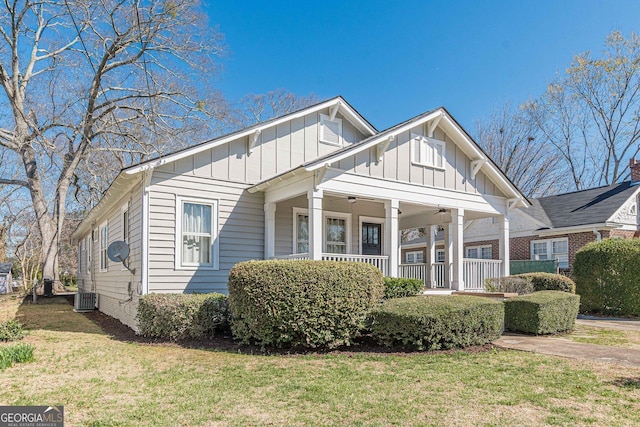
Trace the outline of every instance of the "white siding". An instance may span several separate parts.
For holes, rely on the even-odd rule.
[[[239,262],[254,259],[262,259],[264,252],[264,198],[262,193],[251,194],[246,191],[248,185],[185,174],[181,175],[156,171],[153,176],[150,193],[149,272],[149,292],[227,292],[228,273],[232,266]],[[176,200],[177,195],[184,197],[198,199],[217,200],[218,211],[219,270],[198,269],[175,269],[176,245],[176,230],[175,226]]]

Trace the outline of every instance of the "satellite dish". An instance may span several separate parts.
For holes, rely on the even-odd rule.
[[[128,258],[130,251],[129,247],[127,243],[123,241],[115,241],[109,245],[107,250],[107,254],[109,259],[114,262],[124,262]]]
[[[121,262],[125,268],[135,275],[135,269],[131,269],[124,261],[129,257],[130,251],[129,245],[123,241],[114,241],[108,246],[107,251],[107,255],[110,260],[114,262]]]

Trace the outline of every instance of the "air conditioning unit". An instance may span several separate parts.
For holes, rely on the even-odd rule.
[[[90,311],[96,309],[96,294],[92,292],[77,292],[75,296],[74,307],[75,311]]]

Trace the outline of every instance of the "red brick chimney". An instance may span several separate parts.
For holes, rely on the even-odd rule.
[[[631,179],[632,181],[636,181],[640,180],[640,160],[637,160],[633,157],[632,157],[629,164],[631,175]]]

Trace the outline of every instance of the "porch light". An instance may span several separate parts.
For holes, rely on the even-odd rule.
[[[348,196],[347,200],[348,200],[349,203],[355,203],[357,200],[355,196]]]

